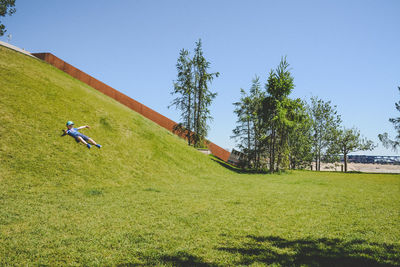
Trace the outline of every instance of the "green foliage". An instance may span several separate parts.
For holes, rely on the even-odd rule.
[[[4,16],[8,15],[10,16],[16,12],[15,5],[15,0],[0,0],[0,17],[4,17]],[[4,24],[0,23],[0,36],[2,36],[4,35],[6,31],[5,26]]]
[[[313,123],[307,110],[307,106],[304,102],[297,98],[296,101],[295,109],[291,109],[293,114],[292,116],[295,122],[294,127],[290,128],[288,140],[289,144],[289,153],[290,169],[303,169],[309,167],[311,164],[313,159],[312,148],[312,123]]]
[[[328,148],[335,142],[338,135],[337,129],[338,129],[341,122],[341,117],[337,114],[336,107],[331,105],[331,101],[325,101],[316,97],[311,97],[311,103],[309,107],[309,113],[312,120],[312,130],[313,142],[312,146],[313,152],[315,158],[316,166],[316,170],[320,170],[320,165],[322,160],[331,161],[337,161],[337,154],[333,151]]]
[[[239,148],[246,154],[247,164],[245,167],[251,167],[260,170],[265,168],[269,162],[269,172],[280,172],[289,168],[303,168],[310,163],[310,118],[306,111],[305,104],[299,99],[291,99],[288,97],[294,87],[293,78],[290,72],[288,63],[285,56],[275,70],[271,70],[265,86],[266,92],[260,91],[260,84],[258,76],[254,79],[249,95],[241,88],[242,97],[239,102],[234,103],[235,108],[235,112],[238,118],[237,122],[237,126],[233,131],[233,137],[237,139]]]
[[[280,101],[289,96],[294,87],[294,79],[291,74],[289,68],[289,64],[287,60],[286,56],[281,59],[281,61],[276,70],[271,70],[266,86],[267,93],[274,99]]]
[[[277,175],[243,174],[226,168],[189,146],[181,139],[112,99],[45,63],[0,47],[0,266],[133,266],[137,265],[166,266],[305,265],[321,266],[338,265],[356,266],[375,265],[395,266],[400,264],[400,248],[397,240],[400,235],[400,205],[399,192],[400,180],[398,175],[323,173],[299,171]],[[75,143],[72,138],[58,136],[68,119],[78,124],[88,124],[92,126],[86,133],[103,145],[103,149],[89,149]]]
[[[388,133],[379,134],[378,137],[382,143],[386,148],[391,148],[394,150],[392,151],[397,151],[400,146],[400,117],[396,117],[398,118],[390,118],[389,121],[390,122],[394,125],[395,130],[397,131],[397,135],[394,140],[391,140],[389,137]],[[400,112],[400,101],[396,102],[398,103],[395,103],[396,110]],[[400,87],[398,87],[398,88],[400,92]]]
[[[265,87],[268,94],[264,100],[263,109],[263,116],[266,150],[268,151],[269,167],[270,172],[278,172],[289,168],[290,162],[290,155],[296,154],[296,152],[291,153],[291,149],[295,149],[295,146],[290,146],[289,138],[295,129],[301,127],[300,125],[305,122],[305,118],[301,114],[302,106],[302,102],[298,99],[293,100],[288,97],[294,87],[294,80],[289,69],[289,65],[285,56],[281,61],[276,70],[271,70]]]
[[[330,151],[332,151],[332,154],[338,151],[343,154],[344,160],[344,171],[347,172],[347,157],[349,153],[353,152],[369,150],[373,150],[375,147],[372,141],[365,138],[361,137],[359,130],[355,128],[349,129],[344,128],[337,131],[337,136],[334,141],[331,145]]]
[[[183,48],[180,53],[176,67],[178,72],[177,80],[174,84],[174,91],[171,93],[178,96],[172,102],[170,106],[174,106],[181,111],[181,122],[175,130],[183,132],[187,139],[189,145],[193,143],[196,147],[200,147],[205,141],[209,129],[208,125],[208,121],[212,119],[209,108],[217,94],[212,92],[208,87],[214,78],[219,76],[219,72],[213,73],[209,73],[210,64],[203,55],[201,38],[196,44],[193,59],[189,58],[189,52]]]
[[[214,78],[219,76],[219,72],[209,73],[208,70],[210,67],[210,62],[207,61],[203,55],[201,38],[196,44],[194,52],[194,56],[192,60],[193,64],[194,82],[194,89],[195,101],[193,106],[194,116],[194,123],[193,132],[195,133],[194,137],[194,141],[195,145],[200,145],[204,140],[208,133],[209,128],[208,121],[212,119],[209,108],[213,100],[218,94],[212,92],[209,87]]]
[[[246,156],[246,164],[241,167],[253,168],[256,170],[262,169],[262,165],[261,160],[263,156],[263,129],[261,111],[262,113],[262,105],[265,95],[261,90],[261,85],[258,77],[257,76],[253,79],[249,94],[248,96],[245,90],[241,89],[241,94],[242,96],[239,102],[234,103],[235,109],[234,111],[238,118],[237,123],[237,127],[233,130],[233,134],[232,138],[235,138],[238,142],[239,147]]]
[[[184,133],[189,145],[193,142],[192,137],[191,131],[193,130],[194,120],[194,112],[193,108],[195,99],[194,91],[193,76],[193,62],[189,57],[189,53],[186,49],[182,49],[176,65],[178,73],[177,75],[177,79],[174,83],[174,91],[170,94],[177,96],[172,102],[169,107],[174,106],[181,111],[181,118],[182,122],[178,124],[175,130]]]

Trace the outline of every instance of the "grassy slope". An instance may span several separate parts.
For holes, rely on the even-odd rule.
[[[73,264],[88,265],[121,264],[224,265],[260,263],[265,264],[323,265],[336,263],[341,265],[400,264],[400,180],[398,175],[349,174],[298,172],[282,175],[262,175],[238,174],[222,167],[206,156],[186,146],[184,142],[160,127],[98,92],[45,63],[0,47],[0,264]],[[101,150],[78,145],[69,137],[59,137],[66,120],[92,125],[92,130],[82,130],[104,146]]]

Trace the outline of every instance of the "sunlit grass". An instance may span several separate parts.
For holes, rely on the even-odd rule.
[[[210,266],[219,265],[275,264],[280,265],[340,265],[355,266],[400,264],[400,175],[368,174],[317,173],[306,171],[296,171],[279,175],[245,174],[223,167],[211,158],[200,153],[172,134],[125,107],[49,65],[0,47],[0,265],[115,265],[122,264]],[[71,137],[59,137],[66,120],[72,120],[78,125],[89,124],[93,129],[82,131],[104,146],[101,150],[76,144]]]

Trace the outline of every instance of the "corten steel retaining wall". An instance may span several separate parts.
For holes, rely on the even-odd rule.
[[[36,57],[47,62],[48,63],[65,72],[75,78],[87,84],[97,90],[114,99],[133,110],[168,130],[175,133],[174,128],[177,123],[146,106],[133,99],[98,80],[71,65],[50,53],[31,53]],[[209,141],[208,148],[212,154],[221,159],[227,161],[230,155],[228,151]],[[184,134],[177,134],[180,136],[184,138]]]

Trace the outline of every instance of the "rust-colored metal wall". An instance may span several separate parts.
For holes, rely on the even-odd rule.
[[[45,61],[75,78],[87,84],[97,90],[114,99],[161,126],[174,133],[174,128],[177,123],[146,106],[133,99],[109,86],[62,60],[50,53],[33,53],[34,56]],[[227,161],[230,155],[228,151],[209,141],[208,147],[212,154],[221,159]],[[183,137],[182,133],[180,136]]]

